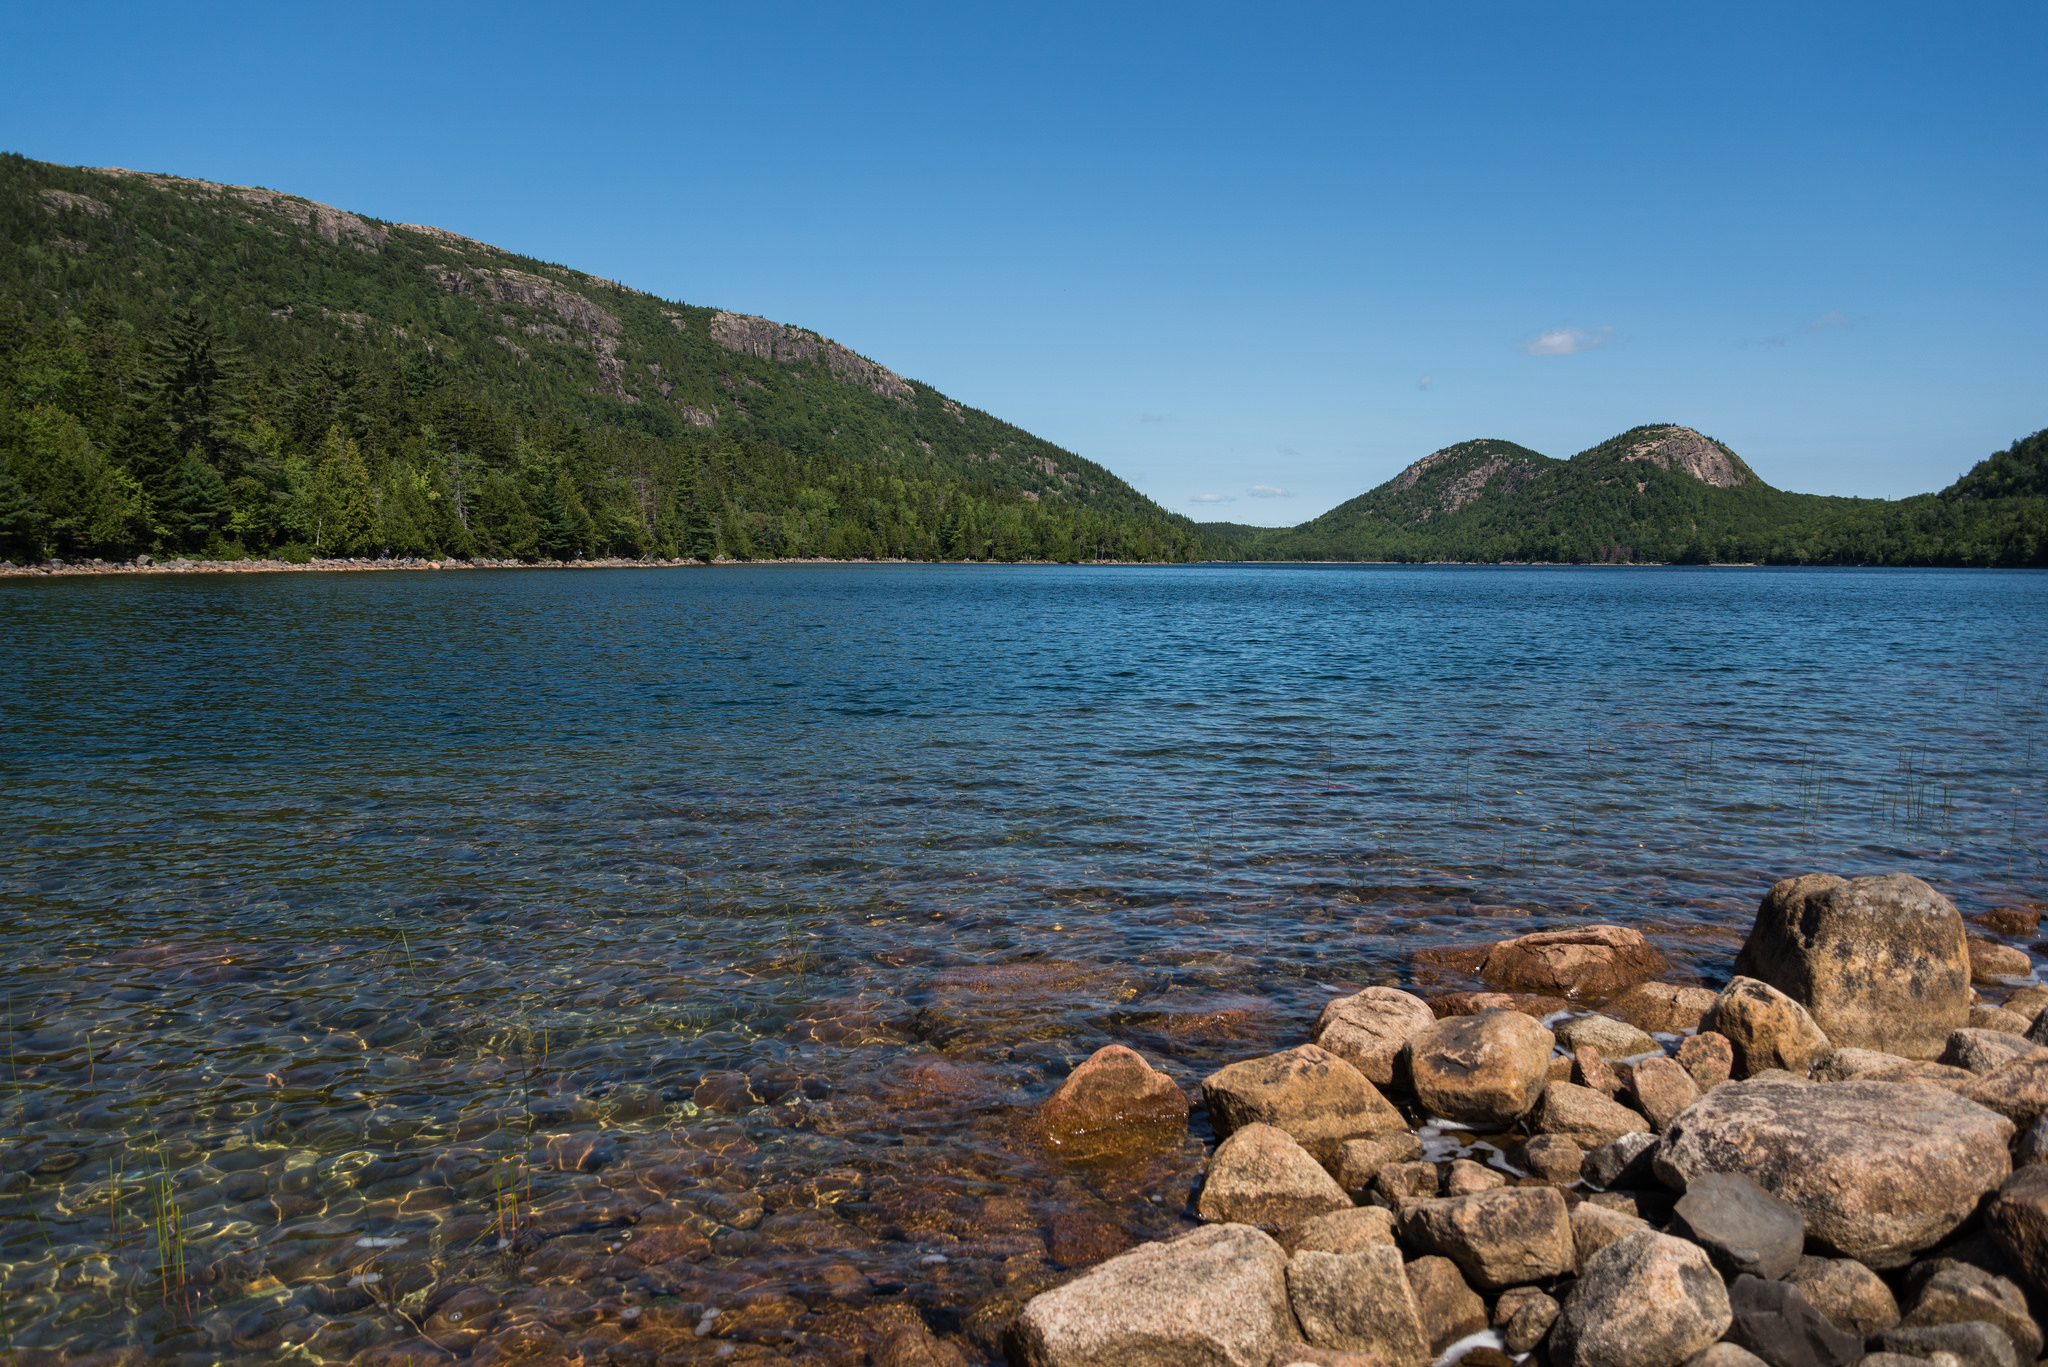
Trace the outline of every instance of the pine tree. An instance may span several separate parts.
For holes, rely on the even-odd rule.
[[[373,487],[357,443],[331,427],[314,470],[312,490],[314,545],[323,555],[344,557],[370,548],[376,528]]]

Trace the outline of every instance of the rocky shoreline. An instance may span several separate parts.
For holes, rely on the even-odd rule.
[[[1010,1358],[1027,1367],[1416,1367],[1528,1363],[1543,1367],[2012,1367],[2041,1362],[2048,1283],[2048,997],[2025,951],[1971,936],[1955,906],[1920,879],[1898,874],[1850,880],[1813,874],[1773,885],[1723,989],[1671,982],[1671,964],[1634,929],[1596,925],[1416,956],[1501,989],[1436,997],[1376,986],[1328,1003],[1308,1044],[1227,1065],[1202,1081],[1202,1098],[1219,1140],[1195,1201],[1199,1229],[1116,1256],[1026,1303],[1010,1333]],[[1134,1161],[1185,1135],[1190,1101],[1135,1051],[1112,1044],[1075,1070],[1038,1116],[1043,1141],[1068,1161],[1094,1167]],[[2001,930],[2031,933],[2038,912],[2003,910]]]
[[[130,561],[112,562],[98,559],[74,562],[56,561],[26,565],[0,561],[0,577],[66,577],[147,574],[224,574],[229,573],[422,571],[500,569],[572,569],[657,568],[680,569],[748,565],[821,564],[909,564],[1046,565],[1064,562],[1038,561],[914,561],[901,559],[837,560],[819,557],[735,560],[721,556],[711,560],[609,557],[571,560],[470,559],[411,557],[313,559],[305,562],[257,558],[238,560],[197,560],[181,557],[162,562],[144,554]],[[1080,561],[1095,568],[1160,562]]]

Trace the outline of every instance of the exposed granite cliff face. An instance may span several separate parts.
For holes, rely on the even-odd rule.
[[[1454,514],[1488,493],[1509,495],[1541,479],[1556,462],[1510,443],[1477,439],[1443,448],[1413,463],[1373,493],[1390,496],[1413,494],[1402,510],[1414,521],[1428,521],[1432,516]]]
[[[916,394],[910,383],[892,371],[814,333],[773,322],[761,317],[721,311],[714,316],[711,326],[711,337],[727,350],[781,363],[822,360],[836,379],[908,405]]]
[[[1678,426],[1665,426],[1646,430],[1619,458],[1624,462],[1648,462],[1667,470],[1676,470],[1717,488],[1734,488],[1756,480],[1754,473],[1727,448],[1692,429]]]

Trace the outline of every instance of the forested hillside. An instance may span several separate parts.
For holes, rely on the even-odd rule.
[[[565,559],[586,556],[1187,560],[1202,544],[1193,523],[1163,511],[1104,469],[801,328],[669,300],[429,227],[385,223],[282,193],[142,173],[68,168],[4,155],[0,172],[0,558],[122,558],[143,550],[222,557],[409,554]]]
[[[1592,563],[1708,563],[2024,566],[2048,564],[2048,433],[2038,433],[1981,462],[1947,491],[1897,501],[1833,498],[1785,492],[1769,486],[1727,446],[1685,427],[1660,425],[1635,428],[1562,462],[1499,439],[1464,442],[1428,455],[1375,489],[1295,528],[1267,530],[1217,524],[1204,530],[1244,559]]]

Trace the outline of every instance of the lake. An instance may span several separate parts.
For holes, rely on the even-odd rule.
[[[1768,884],[1793,872],[1914,872],[1972,914],[2047,899],[2048,577],[2038,573],[1696,569],[767,566],[686,569],[73,578],[0,582],[0,815],[10,1093],[0,1110],[6,1331],[17,1350],[140,1346],[151,1361],[442,1360],[528,1321],[534,1350],[625,1363],[857,1355],[862,1327],[911,1313],[986,1361],[1020,1300],[1127,1242],[1186,1229],[1208,1129],[1143,1166],[1102,1172],[1061,1168],[1031,1138],[1030,1115],[1075,1063],[1106,1042],[1131,1044],[1189,1088],[1220,1063],[1302,1042],[1324,1001],[1359,984],[1458,987],[1410,964],[1412,951],[1597,920],[1638,926],[1690,976],[1718,985]]]

